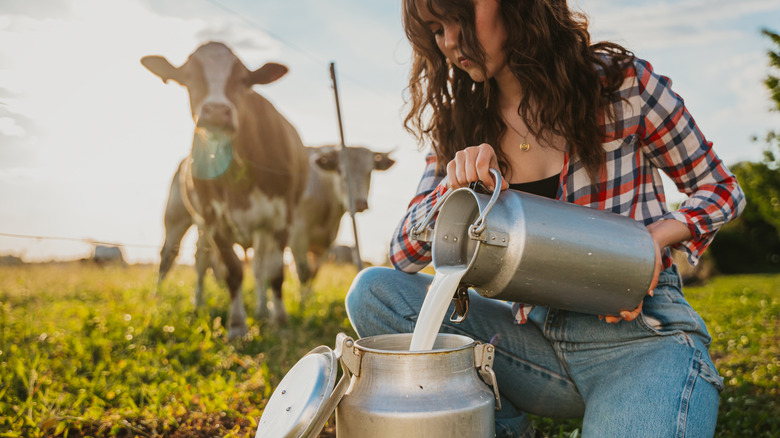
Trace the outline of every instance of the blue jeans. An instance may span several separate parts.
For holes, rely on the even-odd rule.
[[[525,325],[515,325],[510,305],[502,301],[485,298],[470,290],[470,312],[461,324],[452,323],[446,316],[440,332],[461,334],[483,342],[493,339],[497,350],[494,367],[502,398],[503,409],[496,414],[496,437],[524,437],[533,435],[533,428],[525,413],[555,418],[583,418],[583,437],[710,437],[714,435],[722,382],[708,353],[710,337],[702,320],[684,299],[677,267],[662,271],[653,297],[645,296],[642,315],[633,321],[608,324],[596,316],[538,306],[532,310]],[[374,267],[361,271],[355,279],[346,298],[346,306],[350,321],[360,337],[391,333],[411,333],[432,277],[426,274],[409,274],[388,268]]]

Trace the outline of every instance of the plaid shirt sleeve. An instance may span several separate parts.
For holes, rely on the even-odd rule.
[[[398,226],[390,243],[389,259],[396,269],[410,273],[418,272],[431,262],[431,243],[415,241],[411,237],[411,231],[413,227],[422,221],[425,217],[435,206],[447,189],[442,174],[436,174],[436,156],[432,153],[426,156],[426,166],[415,195],[409,205],[406,213]]]
[[[712,240],[716,232],[722,225],[738,216],[745,207],[745,199],[735,177],[725,166],[713,150],[712,143],[706,140],[684,105],[683,99],[671,90],[671,81],[666,77],[655,74],[650,64],[645,61],[638,60],[635,64],[638,89],[641,105],[641,118],[643,151],[652,164],[668,175],[674,182],[679,190],[689,196],[676,211],[666,213],[659,219],[675,219],[687,225],[694,238],[674,246],[687,254],[694,265]]]

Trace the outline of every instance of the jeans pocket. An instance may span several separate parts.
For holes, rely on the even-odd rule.
[[[676,334],[681,332],[709,337],[703,322],[700,317],[685,299],[678,287],[657,287],[653,296],[645,296],[642,311],[638,319],[643,328],[656,335]]]
[[[702,354],[700,359],[701,371],[701,377],[710,383],[721,393],[724,389],[724,379],[720,376],[715,367],[709,355],[710,354]]]
[[[643,311],[635,321],[639,327],[646,332],[652,337],[665,337],[673,339],[679,343],[693,347],[694,343],[690,336],[685,331],[678,328],[672,329],[665,327],[661,321],[653,316],[647,314]]]

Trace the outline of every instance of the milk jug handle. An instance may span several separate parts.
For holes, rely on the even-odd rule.
[[[495,179],[495,188],[491,197],[488,203],[480,213],[480,215],[474,223],[469,228],[469,232],[472,238],[476,238],[484,232],[487,226],[485,219],[495,204],[500,194],[502,183],[502,178],[498,170],[491,168],[490,171]]]
[[[502,178],[498,170],[491,168],[490,171],[494,177],[496,183],[494,191],[488,204],[483,211],[481,211],[479,216],[474,224],[470,225],[469,230],[472,237],[477,238],[486,228],[486,224],[485,219],[497,200],[500,193],[502,182]],[[428,242],[432,240],[429,233],[426,229],[433,221],[434,217],[446,200],[454,191],[450,190],[440,199],[434,207],[425,217],[421,222],[413,226],[411,232],[411,236],[413,240]]]
[[[455,191],[453,190],[448,191],[442,196],[434,207],[425,217],[421,222],[413,226],[411,232],[411,236],[413,240],[428,242],[432,241],[429,230],[426,229],[433,221],[435,215],[443,205],[445,200]]]

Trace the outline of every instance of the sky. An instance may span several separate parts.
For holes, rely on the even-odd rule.
[[[290,72],[274,84],[255,87],[297,128],[306,146],[338,143],[340,139],[329,65],[335,62],[345,143],[391,153],[397,164],[387,172],[374,172],[368,211],[355,215],[362,256],[373,263],[383,263],[391,235],[412,196],[423,168],[424,151],[402,127],[405,91],[411,51],[402,31],[399,0],[0,0],[0,255],[14,255],[26,261],[65,260],[90,256],[94,241],[120,244],[129,263],[157,263],[164,236],[163,214],[172,175],[191,147],[193,126],[186,89],[171,81],[167,85],[140,65],[140,57],[157,54],[180,66],[198,46],[210,40],[226,42],[251,70],[271,61],[288,65]],[[771,42],[759,32],[763,28],[780,31],[780,3],[775,0],[663,0],[650,3],[631,0],[581,0],[569,3],[588,14],[593,39],[619,42],[653,64],[655,71],[668,77],[725,164],[760,160],[763,144],[750,139],[780,128],[780,114],[770,112],[771,102],[762,80],[770,73],[766,54]],[[184,240],[180,262],[191,264],[195,238],[192,230]],[[343,221],[338,243],[353,244],[352,228],[348,214]],[[673,202],[681,195],[666,193]]]

